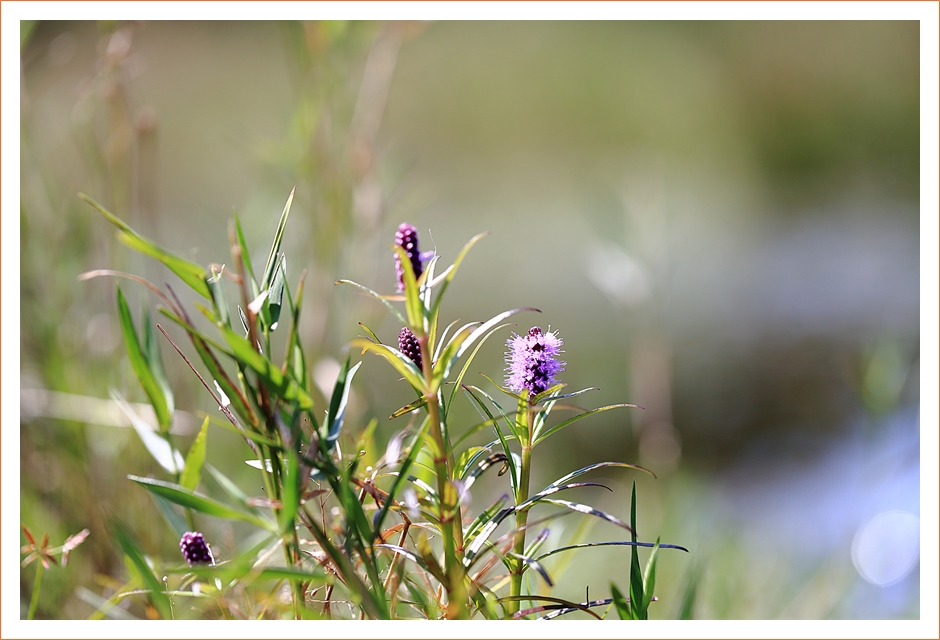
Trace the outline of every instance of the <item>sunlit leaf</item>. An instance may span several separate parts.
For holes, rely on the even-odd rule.
[[[168,431],[172,422],[172,408],[165,395],[163,388],[155,376],[147,356],[140,342],[127,303],[119,286],[117,292],[118,313],[121,328],[130,363],[140,383],[154,408],[158,423],[162,431]]]
[[[149,478],[128,475],[129,479],[139,484],[149,491],[163,497],[172,502],[208,515],[225,519],[245,521],[268,530],[273,530],[273,523],[250,512],[233,508],[211,499],[185,489],[178,485]]]
[[[209,419],[206,417],[196,438],[193,442],[187,455],[182,473],[180,477],[180,485],[184,488],[193,491],[197,488],[201,478],[201,473],[206,454],[208,429]]]
[[[206,274],[204,269],[196,264],[171,254],[149,240],[141,236],[128,225],[87,195],[79,193],[78,197],[93,207],[120,230],[118,238],[128,246],[146,255],[156,258],[164,264],[192,289],[205,298],[212,298],[206,280]]]
[[[151,425],[139,417],[130,405],[115,389],[109,391],[112,399],[128,419],[144,445],[155,461],[169,473],[177,473],[184,467],[184,460],[180,453],[171,447],[166,438],[156,432]]]

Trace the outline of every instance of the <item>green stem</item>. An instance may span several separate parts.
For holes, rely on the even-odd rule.
[[[37,609],[43,572],[43,566],[41,561],[37,561],[37,570],[30,603],[27,616],[27,620],[33,620]]]
[[[519,483],[517,488],[516,501],[517,506],[529,498],[529,491],[532,448],[531,444],[534,413],[530,404],[527,414],[527,437],[521,444],[521,457]],[[513,552],[521,556],[525,551],[526,531],[528,508],[516,512],[515,517],[516,533],[515,531]],[[510,596],[516,597],[521,595],[523,573],[525,565],[521,558],[516,558],[515,568],[510,577]],[[507,611],[511,615],[519,611],[520,601],[510,600],[507,604]]]
[[[457,541],[459,537],[462,547],[462,527],[459,504],[449,504],[451,496],[455,496],[456,492],[450,481],[449,453],[442,429],[439,397],[436,391],[431,391],[432,368],[430,358],[425,356],[422,361],[426,383],[425,395],[428,399],[427,406],[431,434],[435,444],[434,466],[437,482],[439,512],[444,552],[446,588],[448,598],[447,619],[464,619],[468,617],[467,606],[467,594],[465,582],[465,569],[457,554]],[[419,336],[419,343],[422,354],[429,354],[427,333]]]

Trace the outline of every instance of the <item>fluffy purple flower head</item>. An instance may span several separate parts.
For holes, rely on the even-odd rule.
[[[203,534],[196,532],[185,532],[180,541],[180,548],[183,556],[191,567],[196,564],[214,564],[214,560],[208,545],[205,540]]]
[[[418,233],[416,228],[412,225],[408,223],[402,223],[397,230],[395,237],[395,244],[403,248],[410,260],[416,280],[423,274],[423,267],[418,245]],[[399,292],[404,291],[404,269],[399,255],[396,251],[395,258],[396,272]]]
[[[530,329],[526,335],[522,336],[515,334],[506,342],[510,350],[506,353],[507,371],[506,385],[512,390],[519,393],[525,388],[533,395],[543,392],[557,383],[555,375],[564,370],[565,363],[557,360],[556,356],[561,353],[562,339],[557,336],[557,332],[544,333],[537,326]]]
[[[419,370],[422,369],[422,361],[420,345],[416,336],[408,327],[404,327],[400,332],[399,337],[399,350],[410,359],[412,360]]]

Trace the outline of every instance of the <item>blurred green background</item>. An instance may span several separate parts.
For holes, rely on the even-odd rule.
[[[230,262],[226,224],[237,209],[257,266],[265,257],[287,194],[297,186],[285,247],[291,285],[308,269],[303,338],[316,379],[328,385],[360,320],[391,341],[399,330],[376,304],[332,283],[342,276],[391,293],[395,280],[390,243],[401,220],[419,227],[423,249],[435,248],[447,265],[471,235],[491,231],[470,255],[448,296],[444,319],[481,320],[519,305],[543,310],[519,320],[521,331],[536,323],[561,331],[571,388],[601,387],[581,405],[637,402],[645,411],[603,413],[559,434],[535,454],[534,488],[585,464],[606,460],[637,462],[657,471],[659,479],[637,477],[639,537],[681,544],[692,551],[661,553],[653,617],[674,618],[687,585],[696,583],[695,618],[919,618],[919,34],[917,22],[158,22],[22,22],[21,37],[21,487],[21,522],[57,544],[86,526],[92,534],[65,568],[46,572],[38,618],[85,618],[94,597],[121,583],[124,568],[105,531],[109,512],[133,524],[147,552],[173,559],[177,544],[147,495],[124,478],[160,471],[108,399],[109,388],[144,402],[120,342],[112,279],[76,280],[84,270],[114,268],[173,283],[167,271],[118,244],[108,223],[75,196],[86,192],[160,244],[203,265]],[[383,418],[408,401],[408,389],[381,359],[367,357],[355,386],[354,425],[378,415],[383,444],[399,427]],[[559,577],[554,596],[573,599],[606,596],[611,580],[628,583],[629,552],[599,548],[585,551]],[[169,348],[163,351],[176,396],[178,434],[190,434],[213,401]],[[218,428],[210,433],[209,461],[259,495],[259,480],[239,439]],[[580,497],[625,519],[629,514],[629,474],[594,474],[616,491]],[[236,545],[241,528],[207,520],[204,529],[222,556]],[[474,365],[493,378],[501,374],[503,345],[493,339]],[[509,486],[494,474],[473,489],[475,511]],[[136,315],[156,304],[145,289],[121,282]],[[571,537],[578,521],[559,519],[549,544]],[[24,617],[36,568],[20,571]],[[589,539],[619,540],[616,528],[598,522]],[[473,425],[476,416],[465,403],[460,424]]]

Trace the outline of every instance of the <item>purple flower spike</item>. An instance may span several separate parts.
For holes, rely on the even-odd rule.
[[[183,556],[191,567],[196,564],[214,564],[214,559],[208,545],[205,540],[203,534],[196,532],[185,532],[180,541],[180,548]]]
[[[419,370],[422,369],[422,359],[420,345],[416,336],[408,327],[404,327],[400,332],[399,337],[399,350],[410,359],[412,360]]]
[[[416,279],[420,277],[423,271],[422,258],[418,246],[418,233],[416,228],[412,225],[408,223],[402,223],[399,227],[395,237],[395,244],[403,248],[408,256]],[[396,251],[395,260],[399,293],[404,290],[404,270],[400,257]]]
[[[507,371],[506,385],[513,391],[520,392],[525,389],[533,395],[539,394],[557,383],[554,375],[565,370],[565,363],[555,359],[558,354],[563,352],[560,348],[563,344],[562,339],[557,336],[557,332],[544,333],[537,326],[530,329],[526,335],[522,336],[515,334],[506,342],[510,350],[506,353]]]

